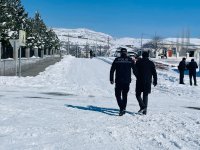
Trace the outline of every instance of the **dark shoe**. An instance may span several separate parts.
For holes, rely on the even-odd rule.
[[[126,111],[124,110],[120,110],[119,115],[119,116],[123,116],[124,115]]]
[[[127,113],[126,112],[126,110],[123,110],[123,114]]]
[[[119,112],[119,116],[123,116],[124,113],[123,110],[120,110]]]
[[[145,116],[147,114],[147,110],[144,110],[143,113]]]
[[[143,114],[144,111],[146,111],[146,108],[142,108],[137,112]]]

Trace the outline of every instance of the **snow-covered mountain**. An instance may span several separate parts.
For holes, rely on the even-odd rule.
[[[142,43],[143,44],[144,44],[152,40],[143,38],[141,42],[141,38],[132,38],[128,37],[120,38],[115,38],[110,35],[104,33],[92,31],[92,30],[82,28],[74,29],[55,28],[54,29],[55,33],[57,34],[59,39],[64,42],[71,41],[69,42],[73,44],[84,45],[88,44],[91,45],[98,45],[105,46],[109,44],[110,47],[122,46],[126,45],[130,45],[134,47],[140,48]],[[165,43],[175,43],[177,42],[177,38],[166,38],[162,41]],[[190,43],[196,45],[200,45],[200,39],[196,38],[190,38]],[[181,44],[182,40],[180,37],[178,41],[179,41]],[[187,39],[184,39],[185,42],[187,42]]]
[[[104,46],[109,44],[109,46],[128,45],[132,45],[135,47],[140,47],[141,43],[141,39],[137,38],[131,38],[125,37],[127,38],[121,38],[117,39],[107,34],[99,32],[97,32],[87,29],[82,28],[74,29],[55,28],[54,29],[55,33],[57,34],[59,39],[64,42],[67,42],[68,40],[72,43],[74,44],[85,45],[86,43],[92,45],[100,45]],[[149,39],[143,39],[143,44],[151,40]]]
[[[115,40],[114,43],[116,45],[131,45],[135,47],[140,48],[141,46],[141,39],[139,38],[134,38],[127,37],[123,38],[120,38]],[[150,39],[142,39],[142,44],[144,44],[152,40]]]
[[[74,29],[55,28],[54,28],[55,33],[57,34],[59,39],[64,42],[70,41],[70,43],[75,44],[83,45],[87,44],[94,45],[100,45],[105,46],[103,45],[108,45],[108,43],[109,41],[109,44],[113,44],[113,40],[112,36],[109,35],[104,33],[92,31],[92,30],[82,28]]]

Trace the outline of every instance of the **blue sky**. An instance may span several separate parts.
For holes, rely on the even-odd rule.
[[[200,0],[22,0],[22,3],[27,11],[31,17],[34,15],[35,11],[39,11],[42,17],[46,24],[50,27],[73,28],[86,28],[105,33],[109,34],[115,37],[140,37],[143,32],[144,37],[152,37],[156,34],[163,37],[172,37],[181,36],[182,31],[189,29],[190,31],[191,37],[200,37]]]

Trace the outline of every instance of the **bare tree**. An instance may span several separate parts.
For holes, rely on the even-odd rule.
[[[163,47],[163,40],[160,36],[156,36],[156,34],[152,39],[152,40],[144,44],[143,44],[142,48],[147,50],[151,52],[151,53],[155,55],[156,52],[160,51]]]

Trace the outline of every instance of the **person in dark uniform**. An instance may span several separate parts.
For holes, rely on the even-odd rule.
[[[90,50],[90,58],[93,58],[93,52],[94,51]]]
[[[195,87],[196,85],[197,87],[196,76],[196,70],[198,67],[197,63],[193,60],[195,59],[191,59],[191,61],[187,66],[188,71],[189,69],[189,74],[190,84],[192,87],[192,76],[193,78]]]
[[[129,86],[131,82],[131,67],[133,71],[134,74],[135,72],[135,64],[133,60],[129,57],[127,55],[127,49],[123,48],[121,50],[121,56],[116,58],[112,64],[110,71],[110,83],[113,84],[114,84],[114,78],[113,80],[114,73],[115,71],[115,94],[119,108],[120,108],[119,115],[121,116],[125,114],[127,102],[127,97],[129,90]]]
[[[136,68],[136,79],[137,77],[136,84],[136,97],[138,101],[140,108],[139,113],[147,115],[145,114],[147,114],[148,96],[148,95],[151,91],[152,77],[153,75],[153,85],[156,86],[157,84],[157,74],[154,63],[153,62],[149,60],[149,53],[147,52],[143,52],[142,54],[142,58],[137,61],[135,66]],[[142,92],[143,94],[143,99],[141,96]]]
[[[182,61],[179,63],[178,68],[180,75],[180,80],[179,84],[185,84],[184,81],[184,72],[186,69],[186,58],[182,58]]]

